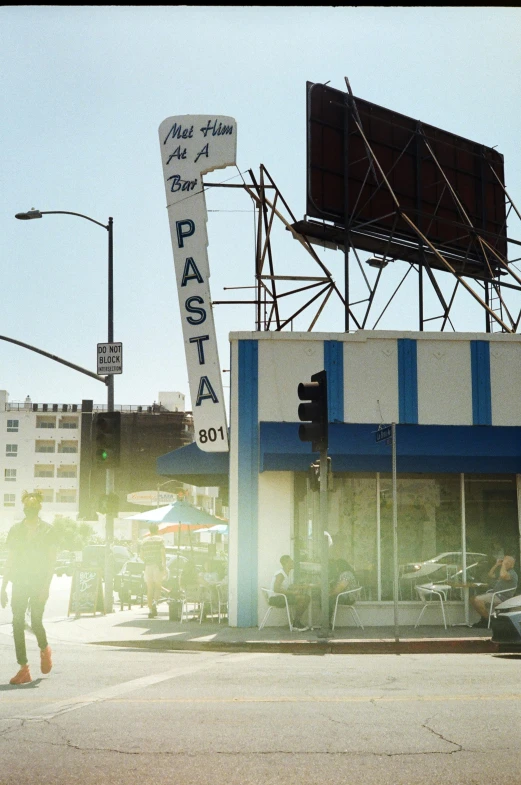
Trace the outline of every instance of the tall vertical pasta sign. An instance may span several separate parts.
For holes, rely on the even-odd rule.
[[[230,117],[210,115],[185,115],[166,118],[159,127],[159,135],[170,228],[193,413],[196,443],[203,450],[213,452],[229,451],[225,408],[216,336],[210,297],[206,203],[202,183],[202,175],[216,169],[234,165],[236,161],[236,121]]]

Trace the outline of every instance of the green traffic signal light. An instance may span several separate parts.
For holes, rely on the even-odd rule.
[[[118,466],[120,461],[121,419],[121,413],[112,411],[96,414],[94,421],[94,443],[95,449],[94,453],[96,462],[107,467]]]

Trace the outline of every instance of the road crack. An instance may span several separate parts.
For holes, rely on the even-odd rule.
[[[463,746],[460,744],[447,738],[440,733],[436,731],[428,725],[426,723],[430,720],[426,720],[421,726],[445,742],[454,745],[456,749],[448,751],[442,754],[452,754],[463,751]]]

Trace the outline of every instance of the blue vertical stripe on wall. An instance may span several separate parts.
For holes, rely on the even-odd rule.
[[[409,424],[418,424],[418,391],[417,368],[417,344],[416,340],[410,339],[398,339],[398,386],[399,408],[399,422]]]
[[[329,422],[344,422],[344,405],[343,342],[331,340],[329,341],[324,341],[324,368],[327,373],[328,399],[328,412]]]
[[[490,345],[488,341],[482,341],[476,340],[470,342],[471,357],[472,397],[473,425],[492,425],[491,402],[491,385],[490,362]]]
[[[238,345],[238,542],[237,588],[238,604],[237,627],[258,626],[258,526],[257,522],[258,506],[259,442],[258,409],[258,342],[254,340],[239,340]]]

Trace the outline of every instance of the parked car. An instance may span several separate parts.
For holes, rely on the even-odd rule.
[[[82,565],[100,569],[104,569],[105,559],[106,545],[88,545],[83,548],[82,555]],[[113,544],[111,548],[114,561],[114,573],[118,573],[126,562],[131,560],[135,557],[130,550],[125,546]]]
[[[421,579],[429,577],[429,580],[448,580],[462,569],[462,563],[463,555],[460,550],[459,552],[446,552],[428,560],[409,563],[400,566],[400,577],[405,580],[410,580]],[[466,557],[467,570],[471,570],[488,558],[486,554],[481,553],[467,552]]]
[[[177,582],[178,585],[183,570],[189,562],[188,558],[178,553],[171,555],[167,555],[166,562],[168,576],[167,577],[167,583]]]
[[[491,619],[492,641],[499,645],[499,650],[505,652],[511,651],[516,652],[521,651],[521,594],[504,601],[496,606]]]
[[[142,605],[144,596],[146,596],[146,585],[144,579],[144,572],[145,566],[143,561],[139,557],[134,557],[125,563],[120,571],[114,578],[114,589],[117,593],[122,606],[131,604],[133,598]]]
[[[73,575],[76,560],[74,552],[70,551],[64,551],[59,553],[57,559],[54,572],[59,577],[64,575],[71,576]]]

